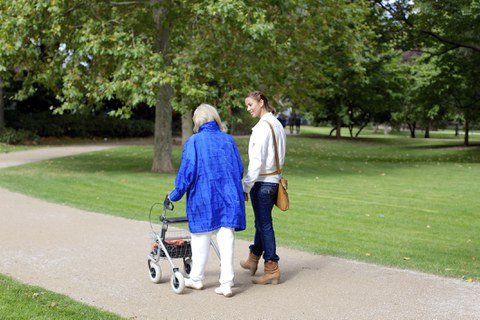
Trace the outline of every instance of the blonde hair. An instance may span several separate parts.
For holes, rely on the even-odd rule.
[[[194,127],[192,132],[197,133],[201,125],[211,121],[215,121],[219,127],[221,131],[226,132],[228,128],[223,124],[217,111],[214,107],[208,104],[202,103],[204,104],[199,105],[194,112],[193,117]]]

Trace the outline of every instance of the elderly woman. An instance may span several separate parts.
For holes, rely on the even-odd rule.
[[[195,111],[193,116],[194,128],[194,134],[186,142],[184,146],[180,168],[175,181],[175,188],[169,195],[170,201],[178,201],[187,193],[187,215],[189,227],[191,233],[192,263],[190,278],[185,280],[185,287],[197,289],[203,289],[204,272],[207,263],[212,232],[216,231],[221,263],[219,285],[214,291],[227,297],[232,296],[232,290],[234,275],[233,259],[234,249],[234,232],[244,230],[246,226],[245,206],[242,186],[243,166],[239,152],[233,138],[225,132],[226,128],[222,122],[215,108],[207,104],[201,104]]]

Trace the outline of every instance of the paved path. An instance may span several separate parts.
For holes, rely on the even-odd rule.
[[[104,144],[102,145],[78,145],[59,147],[50,147],[5,153],[0,153],[0,169],[3,168],[21,165],[28,163],[61,157],[69,156],[87,152],[102,150],[115,147],[117,145],[109,144]]]
[[[77,300],[131,319],[370,319],[480,319],[480,284],[415,272],[396,269],[280,248],[282,279],[279,285],[258,286],[251,284],[250,276],[238,267],[239,260],[245,256],[248,243],[237,239],[235,257],[236,273],[234,297],[227,299],[214,293],[218,278],[218,258],[212,253],[208,264],[204,291],[186,289],[182,295],[176,295],[170,288],[169,280],[171,272],[166,264],[162,264],[163,280],[161,284],[152,284],[147,276],[146,257],[150,247],[149,224],[76,209],[32,198],[0,188],[0,272],[21,281],[67,295]],[[86,151],[99,150],[107,146],[88,147],[48,148],[0,155],[0,168],[25,162]]]

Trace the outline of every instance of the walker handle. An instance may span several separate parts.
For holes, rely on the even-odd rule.
[[[163,206],[164,204],[164,209],[167,210],[172,211],[174,209],[174,205],[172,201],[170,200],[169,195],[170,194],[167,194],[164,201]]]

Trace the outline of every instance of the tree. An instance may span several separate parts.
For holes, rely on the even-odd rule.
[[[391,115],[401,108],[401,103],[405,90],[405,80],[402,66],[399,62],[398,53],[394,51],[390,51],[379,55],[364,64],[366,77],[365,81],[349,83],[347,100],[348,114],[348,120],[346,123],[350,132],[350,137],[357,137],[366,126],[370,123],[387,123],[391,122]],[[356,133],[353,132],[356,127],[357,129]]]
[[[402,24],[403,33],[407,35],[406,44],[413,48],[420,48],[426,56],[432,58],[439,71],[436,76],[430,78],[430,83],[424,87],[430,92],[428,99],[435,101],[434,93],[440,97],[441,103],[436,103],[430,113],[449,114],[458,118],[457,111],[465,119],[465,145],[468,145],[468,132],[471,124],[479,119],[480,109],[478,86],[479,75],[476,70],[480,57],[480,3],[476,0],[445,1],[425,0],[412,1],[400,0],[398,1],[377,1],[378,5],[385,9],[391,17]],[[457,112],[452,113],[455,108]]]
[[[476,67],[480,61],[480,54],[474,54],[469,50],[461,50],[458,52],[445,54],[440,57],[440,71],[438,76],[435,80],[439,89],[439,98],[450,106],[446,111],[451,114],[453,120],[461,118],[464,120],[464,145],[469,146],[469,133],[474,123],[480,120],[480,92],[478,85],[480,78],[480,71]]]
[[[40,0],[34,2],[25,0],[10,1],[0,0],[1,11],[12,13],[5,16],[7,25],[15,25],[15,29],[2,28],[2,35],[12,31],[10,36],[12,43],[21,43],[17,49],[26,53],[31,46],[42,46],[40,63],[33,62],[26,67],[27,73],[23,78],[24,88],[21,94],[26,95],[33,90],[33,83],[41,83],[55,92],[62,105],[53,111],[57,113],[101,110],[104,101],[119,99],[125,106],[109,112],[114,116],[128,117],[132,109],[142,103],[156,107],[154,156],[152,170],[156,172],[169,172],[173,170],[171,159],[171,112],[172,104],[186,113],[190,107],[179,107],[179,103],[198,101],[203,98],[212,96],[214,80],[218,88],[229,94],[218,95],[219,101],[228,101],[235,90],[246,87],[248,73],[254,67],[242,67],[241,63],[249,62],[248,66],[268,48],[266,42],[261,46],[252,45],[254,37],[265,39],[266,31],[271,29],[264,10],[276,6],[265,1],[254,7],[240,0],[219,1],[170,1],[166,0],[108,1],[73,0],[68,2]],[[245,52],[254,47],[259,49],[258,56],[246,57]],[[254,84],[265,82],[259,78]]]
[[[404,88],[402,100],[402,107],[393,114],[394,122],[406,124],[410,131],[410,137],[415,139],[417,127],[423,126],[425,130],[425,138],[429,138],[429,132],[431,124],[436,120],[441,120],[442,112],[440,108],[442,101],[439,97],[440,89],[435,81],[439,71],[436,65],[432,59],[421,55],[417,52],[408,52],[404,54],[402,65],[404,79],[403,84]]]
[[[0,19],[2,22],[0,25],[0,129],[5,126],[4,114],[5,106],[5,92],[12,80],[21,80],[25,79],[29,72],[33,70],[39,65],[38,61],[42,58],[42,48],[39,43],[35,41],[38,37],[30,38],[29,33],[37,32],[37,28],[42,29],[39,24],[35,29],[28,17],[33,15],[27,8],[21,14],[21,7],[14,6],[15,2],[11,2],[4,0],[0,0]],[[33,88],[31,87],[16,94],[16,98],[21,98],[32,93]]]
[[[6,128],[5,127],[4,110],[5,110],[4,93],[4,85],[3,80],[0,76],[0,129]]]
[[[441,1],[431,0],[418,0],[414,1],[406,0],[385,1],[379,0],[375,0],[376,3],[387,11],[392,18],[404,24],[403,32],[408,35],[410,47],[424,47],[429,48],[441,43],[442,47],[437,47],[436,54],[462,48],[474,51],[480,53],[479,35],[480,27],[479,23],[480,15],[480,5],[478,0],[445,0]]]
[[[285,31],[285,37],[290,45],[284,48],[286,70],[290,70],[286,77],[283,93],[289,97],[294,105],[299,105],[316,116],[333,124],[337,139],[341,137],[341,128],[347,125],[353,137],[353,127],[360,127],[355,136],[371,121],[380,120],[388,120],[395,92],[398,88],[394,80],[396,70],[392,64],[394,57],[389,46],[389,39],[384,36],[382,15],[378,12],[378,8],[367,1],[323,1],[320,6],[317,1],[304,1],[297,15],[292,15],[290,24],[297,26],[291,31]]]
[[[142,103],[156,108],[155,147],[152,171],[173,171],[171,160],[171,115],[172,109],[182,114],[185,121],[189,123],[192,109],[201,102],[207,101],[217,106],[233,130],[249,120],[238,116],[246,92],[256,89],[264,90],[275,101],[287,96],[295,107],[319,115],[326,115],[334,125],[338,138],[342,126],[348,125],[352,136],[354,126],[360,127],[356,136],[368,122],[386,120],[398,89],[394,81],[396,69],[392,67],[393,56],[388,47],[389,40],[383,31],[384,20],[371,1],[297,0],[280,1],[262,0],[254,2],[243,0],[176,0],[123,0],[93,1],[89,0],[55,1],[0,0],[1,10],[13,14],[5,15],[6,23],[0,27],[1,35],[8,35],[9,43],[20,43],[13,52],[22,58],[14,61],[29,61],[22,76],[24,87],[17,97],[28,96],[37,82],[55,92],[62,105],[53,111],[57,113],[102,111],[102,104],[113,99],[122,101],[124,106],[108,112],[112,115],[128,118],[132,109]],[[35,52],[35,59],[24,59],[28,52]],[[184,139],[191,131],[190,127],[184,126]]]

